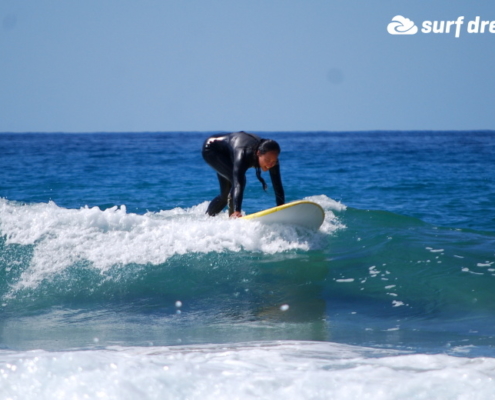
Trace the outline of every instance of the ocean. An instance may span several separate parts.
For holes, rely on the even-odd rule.
[[[317,233],[297,227],[228,219],[226,211],[215,218],[205,215],[208,202],[219,193],[216,174],[201,158],[201,145],[210,132],[130,133],[52,133],[0,134],[0,399],[401,399],[495,399],[495,131],[391,132],[364,132],[253,132],[278,141],[281,147],[280,164],[287,201],[306,199],[319,203],[326,211],[325,221]],[[248,171],[243,211],[249,214],[276,205],[267,172],[268,192],[264,192],[252,169]]]

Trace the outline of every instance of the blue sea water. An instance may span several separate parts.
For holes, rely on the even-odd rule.
[[[0,399],[62,398],[161,399],[223,398],[352,399],[358,398],[495,399],[495,148],[495,131],[421,132],[259,132],[260,136],[273,138],[281,144],[281,169],[287,200],[311,199],[326,209],[326,220],[318,233],[291,226],[264,226],[253,221],[229,220],[225,212],[214,219],[204,214],[209,201],[219,192],[215,172],[201,159],[201,145],[209,132],[54,134],[0,134]],[[246,214],[274,206],[273,190],[265,192],[250,169],[243,207]]]

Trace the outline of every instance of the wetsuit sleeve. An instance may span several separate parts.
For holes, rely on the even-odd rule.
[[[243,199],[243,195],[246,183],[246,172],[249,166],[247,164],[245,160],[244,154],[244,150],[234,150],[234,154],[232,192],[233,212],[241,211],[242,203]]]
[[[275,194],[276,202],[277,206],[285,204],[285,196],[283,187],[281,179],[280,168],[280,166],[278,162],[274,167],[270,168],[269,171],[271,179]]]

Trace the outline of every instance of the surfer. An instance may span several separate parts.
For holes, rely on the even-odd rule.
[[[216,171],[220,186],[220,194],[212,200],[207,209],[207,214],[213,216],[221,212],[228,203],[229,207],[229,216],[233,218],[242,217],[241,209],[246,180],[245,175],[248,168],[255,167],[257,176],[265,191],[267,187],[265,180],[261,176],[261,170],[269,171],[274,191],[277,206],[284,204],[285,200],[284,190],[282,185],[278,157],[280,153],[280,147],[276,141],[268,139],[263,139],[256,135],[241,131],[229,134],[218,134],[210,137],[203,143],[202,154],[204,160]]]

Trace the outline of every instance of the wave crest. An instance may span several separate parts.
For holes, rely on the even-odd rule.
[[[141,215],[127,212],[125,206],[115,207],[104,210],[97,208],[66,209],[53,203],[23,204],[0,199],[0,229],[7,245],[16,244],[33,247],[32,259],[14,286],[14,290],[35,287],[45,278],[62,272],[69,267],[79,264],[89,264],[103,274],[116,265],[139,264],[162,264],[172,256],[191,253],[230,252],[248,251],[272,254],[292,250],[307,251],[320,246],[324,237],[342,226],[331,210],[340,209],[337,203],[323,195],[310,198],[326,208],[326,218],[321,230],[316,233],[289,226],[266,226],[256,222],[241,220],[230,220],[225,212],[214,219],[205,214],[207,202],[188,208],[176,208],[155,213],[151,212]]]

